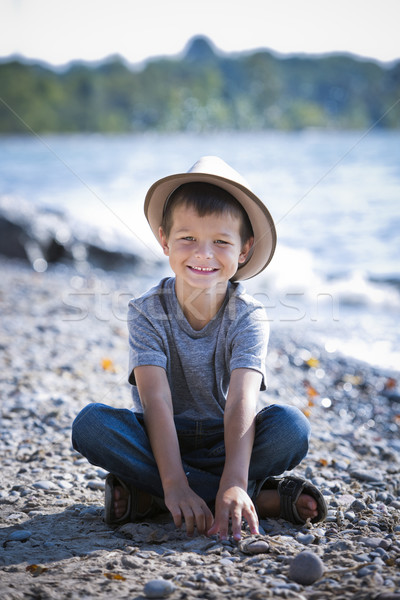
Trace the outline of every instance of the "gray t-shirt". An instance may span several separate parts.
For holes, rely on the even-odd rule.
[[[265,362],[269,333],[269,325],[263,306],[247,294],[241,283],[229,283],[225,301],[215,317],[200,331],[193,329],[185,317],[175,295],[175,278],[166,278],[142,296],[129,302],[128,320],[130,352],[129,371],[129,381],[132,385],[133,410],[139,412],[143,410],[140,401],[133,371],[137,366],[154,365],[165,369],[170,387],[175,415],[198,420],[223,416],[231,372],[237,368],[248,368],[260,372],[263,376],[261,389],[266,390]]]

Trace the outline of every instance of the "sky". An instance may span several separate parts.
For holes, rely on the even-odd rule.
[[[29,59],[42,60],[54,65],[63,65],[72,60],[99,60],[113,54],[120,54],[130,63],[137,64],[156,56],[175,56],[182,52],[190,38],[196,35],[206,35],[218,50],[225,53],[249,51],[261,48],[269,49],[281,54],[324,54],[334,52],[344,52],[385,62],[400,59],[400,37],[398,27],[400,12],[400,0],[0,0],[0,58],[4,59],[16,53]]]

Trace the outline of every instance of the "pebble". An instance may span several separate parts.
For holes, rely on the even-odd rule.
[[[64,490],[69,490],[73,488],[73,485],[71,483],[63,481],[60,481],[58,484],[59,487]]]
[[[229,568],[233,566],[233,562],[231,559],[227,558],[223,558],[219,560],[219,564],[224,567],[228,567]]]
[[[344,513],[344,517],[348,520],[352,522],[355,520],[356,516],[354,511],[347,511]]]
[[[166,598],[176,590],[175,585],[171,581],[162,579],[155,579],[157,580],[152,580],[146,583],[144,587],[144,593],[147,598]]]
[[[371,482],[382,482],[383,480],[383,474],[380,472],[375,472],[367,470],[355,470],[350,472],[351,477],[352,477],[360,481]]]
[[[28,530],[24,530],[22,529],[20,530],[16,530],[10,533],[7,537],[7,541],[17,541],[24,542],[28,540],[32,535],[32,531]]]
[[[41,489],[47,491],[53,491],[58,490],[58,487],[54,482],[46,480],[42,480],[36,482],[32,484],[34,488]]]
[[[105,483],[104,481],[100,481],[92,480],[88,482],[87,486],[89,489],[96,490],[100,490],[104,491],[105,489]]]
[[[239,549],[243,552],[247,554],[260,554],[269,552],[269,544],[264,540],[252,540],[250,541],[244,540],[244,543],[239,544]]]
[[[306,545],[312,544],[315,540],[315,536],[314,535],[310,533],[308,534],[303,534],[301,533],[297,535],[296,538],[301,544]]]
[[[383,538],[375,537],[362,537],[360,540],[361,542],[369,547],[374,548],[374,549],[380,547],[384,549],[386,549],[390,546],[390,542],[389,542]]]
[[[323,562],[315,553],[308,551],[304,551],[297,555],[291,562],[289,569],[289,578],[296,582],[303,585],[310,585],[322,577],[325,568]]]
[[[350,505],[350,509],[356,513],[359,513],[367,509],[367,505],[362,501],[358,499],[357,499]]]

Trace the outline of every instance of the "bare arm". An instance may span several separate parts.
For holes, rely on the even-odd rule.
[[[185,521],[187,533],[191,535],[196,524],[199,533],[205,533],[211,525],[213,520],[212,514],[205,502],[190,488],[183,468],[178,439],[173,418],[173,408],[170,390],[165,370],[160,367],[148,365],[135,368],[135,377],[141,402],[143,407],[145,424],[159,472],[164,492],[164,500],[173,517],[176,527],[182,526],[182,516]]]
[[[255,426],[256,404],[261,381],[261,374],[256,371],[248,369],[237,369],[232,372],[228,395],[225,410],[224,421],[226,460],[216,500],[215,523],[209,531],[210,535],[219,533],[222,538],[226,538],[228,532],[229,516],[232,520],[232,531],[235,538],[240,539],[242,518],[246,519],[252,533],[258,533],[258,518],[253,504],[247,493],[248,475],[250,460],[254,442]]]

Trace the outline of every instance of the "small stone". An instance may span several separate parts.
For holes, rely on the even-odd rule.
[[[24,542],[28,540],[31,537],[32,533],[30,530],[15,530],[8,535],[7,540],[8,541],[17,541]]]
[[[385,540],[383,538],[375,537],[363,537],[359,540],[365,545],[366,545],[371,548],[377,548],[384,545]]]
[[[365,566],[357,571],[357,574],[359,578],[370,576],[373,571],[373,567],[371,566]]]
[[[143,561],[133,556],[123,556],[121,561],[124,567],[132,569],[143,568]]]
[[[256,540],[245,541],[239,545],[239,549],[243,552],[247,554],[260,554],[269,552],[269,544],[264,540],[260,539]]]
[[[366,553],[361,553],[361,555],[358,551],[357,553],[352,555],[352,558],[356,561],[362,563],[371,561],[370,560],[370,558],[368,554]]]
[[[87,487],[93,490],[104,490],[105,488],[105,483],[104,481],[100,481],[92,480],[88,482]]]
[[[86,518],[94,518],[99,516],[102,510],[102,507],[96,506],[89,506],[91,507],[86,507],[79,512],[80,516]]]
[[[311,467],[309,466],[307,466],[305,470],[305,478],[308,479],[312,479],[313,475],[313,471]]]
[[[344,517],[348,520],[352,522],[353,521],[354,521],[356,517],[355,516],[355,512],[353,511],[348,511],[344,513]]]
[[[367,508],[366,504],[362,501],[358,499],[357,499],[350,505],[350,509],[354,511],[355,513],[359,513],[367,509]]]
[[[175,585],[170,581],[162,579],[158,579],[156,580],[152,580],[146,583],[144,587],[144,593],[147,598],[164,598],[168,596],[175,591]]]
[[[309,533],[310,534],[305,534],[299,533],[296,537],[297,541],[304,545],[308,545],[314,542],[315,538],[315,537],[313,534]]]
[[[222,566],[227,567],[229,568],[233,566],[233,562],[231,559],[227,558],[222,558],[221,560],[220,558],[219,564]]]
[[[349,506],[356,500],[354,496],[350,494],[340,494],[342,495],[336,497],[335,499],[337,503],[341,506],[347,507]]]
[[[357,470],[355,470],[350,472],[351,477],[355,478],[359,481],[368,482],[381,482],[383,479],[382,473],[377,471]]]
[[[297,555],[292,561],[289,568],[289,578],[296,582],[303,585],[310,585],[320,578],[324,572],[324,565],[322,561],[315,553],[308,551],[304,551]]]
[[[348,541],[344,540],[339,540],[331,544],[331,549],[339,552],[343,552],[348,550],[352,548],[352,543]]]
[[[97,476],[101,478],[101,479],[105,479],[107,477],[108,473],[107,471],[101,468],[97,468],[96,470]]]
[[[26,516],[25,513],[12,513],[5,518],[8,520],[17,520],[25,517]]]
[[[65,490],[69,490],[73,488],[73,485],[71,483],[64,481],[60,481],[58,484],[60,488]]]
[[[42,480],[36,482],[31,485],[37,489],[41,489],[47,491],[51,491],[58,490],[58,486],[51,481],[46,480]]]

